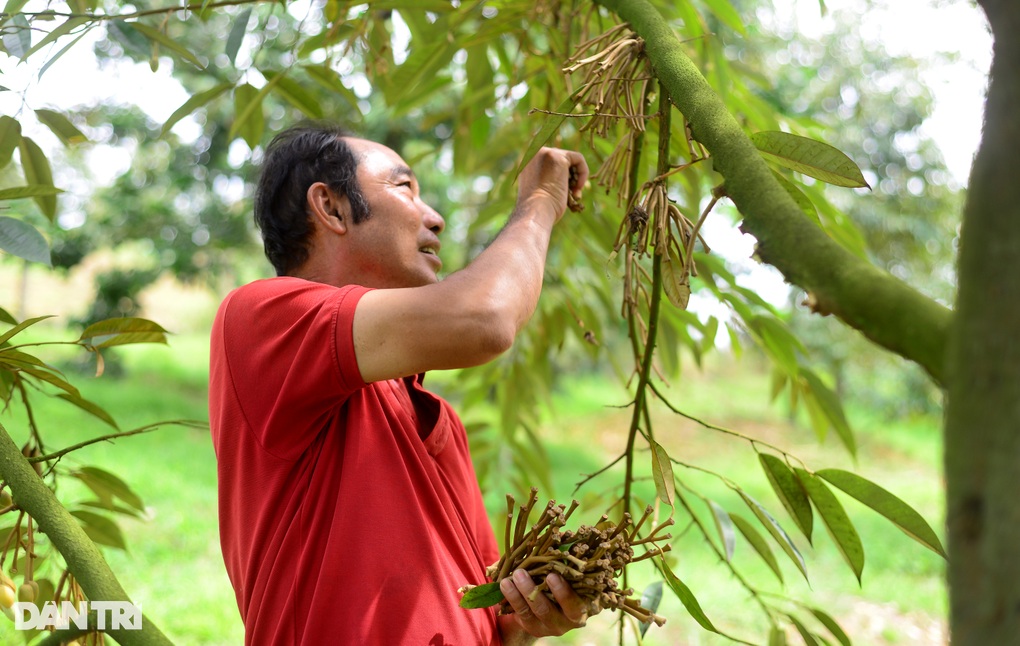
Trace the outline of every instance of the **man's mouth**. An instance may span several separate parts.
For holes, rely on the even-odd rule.
[[[431,255],[438,257],[438,251],[435,247],[429,246],[424,246],[419,248],[419,252],[425,253]]]

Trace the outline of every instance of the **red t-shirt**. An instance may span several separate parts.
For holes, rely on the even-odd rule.
[[[309,644],[474,646],[500,643],[493,610],[461,610],[457,587],[484,582],[484,567],[499,557],[470,459],[464,427],[446,402],[422,389],[420,377],[364,384],[356,364],[352,330],[355,307],[367,289],[355,286],[342,288],[286,277],[253,282],[232,292],[222,303],[212,328],[209,402],[211,430],[218,461],[220,530],[223,555],[245,626],[247,644],[271,645]]]

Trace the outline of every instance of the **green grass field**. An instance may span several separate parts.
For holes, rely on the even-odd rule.
[[[91,446],[63,459],[61,466],[95,465],[121,475],[149,506],[146,520],[121,519],[129,551],[104,551],[128,592],[176,643],[184,645],[240,644],[244,641],[239,617],[220,556],[217,535],[215,459],[207,431],[169,426],[150,433]],[[783,588],[739,536],[733,562],[761,589],[812,603],[829,611],[859,644],[943,644],[946,603],[942,561],[865,507],[841,497],[860,533],[868,556],[860,587],[817,521],[813,548],[798,540],[808,564],[810,587],[777,549],[786,584]],[[848,410],[861,447],[857,466],[831,436],[821,443],[805,425],[790,420],[781,406],[768,406],[768,379],[757,370],[720,361],[700,373],[690,371],[669,389],[676,405],[691,414],[791,451],[813,469],[836,467],[857,471],[914,505],[941,535],[943,513],[938,419],[883,419],[866,411]],[[72,375],[83,394],[113,412],[123,430],[166,419],[206,419],[207,349],[203,334],[172,337],[170,346],[126,348],[121,354],[124,376]],[[630,410],[612,406],[626,403],[626,394],[615,384],[591,376],[576,380],[555,396],[556,407],[542,429],[553,465],[552,489],[541,496],[569,501],[575,482],[607,463],[623,449]],[[654,409],[656,437],[674,458],[733,479],[772,510],[781,523],[792,525],[772,493],[747,442],[698,427],[663,408]],[[754,643],[765,642],[765,621],[749,596],[693,529],[674,543],[675,570],[696,595],[707,615],[720,627]],[[64,403],[36,396],[36,418],[49,448],[54,449],[110,432],[108,427]],[[668,591],[659,610],[669,620],[664,628],[648,631],[646,645],[731,643],[700,629]],[[680,477],[694,489],[732,511],[748,514],[740,501],[716,476],[677,466]],[[564,641],[546,640],[542,643],[615,644],[613,617],[605,613]],[[25,438],[24,419],[7,411],[0,419],[17,441]],[[596,490],[615,486],[622,472],[615,468],[587,485]],[[84,489],[63,485],[58,495],[67,505],[85,499]],[[9,621],[0,620],[0,643],[20,643]],[[649,575],[637,572],[630,584],[640,588]],[[642,482],[643,494],[652,497],[652,483]]]

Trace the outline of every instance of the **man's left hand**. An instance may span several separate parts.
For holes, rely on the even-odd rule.
[[[514,627],[534,637],[559,636],[571,630],[584,626],[587,619],[586,603],[577,595],[563,578],[554,572],[545,577],[549,588],[556,602],[551,600],[541,591],[535,593],[536,586],[531,577],[526,571],[518,570],[500,582],[500,589],[514,611],[512,615],[502,618],[516,623]],[[504,638],[508,637],[504,628]]]

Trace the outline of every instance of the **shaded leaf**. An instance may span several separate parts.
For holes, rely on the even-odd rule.
[[[55,111],[46,109],[37,109],[35,112],[36,117],[53,132],[62,143],[66,145],[71,145],[88,141],[86,135],[70,122],[65,115]]]
[[[720,535],[727,561],[732,559],[735,547],[735,534],[733,526],[733,522],[728,513],[723,508],[713,501],[709,501],[716,527]]]
[[[96,404],[79,396],[68,393],[59,393],[58,397],[73,404],[103,421],[115,429],[119,428],[112,416],[104,409]]]
[[[22,136],[19,148],[22,170],[27,184],[32,185],[53,186],[52,174],[49,162],[41,149],[31,138]],[[46,196],[37,196],[33,198],[45,216],[52,222],[56,216],[57,202],[55,194]]]
[[[749,495],[742,491],[737,492],[758,519],[807,580],[806,566],[802,556],[784,529],[764,507]]]
[[[128,23],[121,23],[122,25],[130,28],[136,30],[153,43],[157,43],[170,51],[175,53],[183,59],[201,69],[205,69],[205,65],[201,61],[196,55],[161,31],[141,22],[136,21]]]
[[[80,480],[104,502],[116,498],[141,512],[145,511],[144,504],[138,495],[134,493],[124,481],[114,474],[94,466],[87,466],[74,471],[73,475]]]
[[[759,453],[759,460],[774,491],[798,527],[810,543],[812,538],[813,520],[811,504],[805,491],[792,470],[781,459],[769,454]]]
[[[95,543],[126,550],[126,543],[120,528],[114,521],[96,513],[84,510],[73,510],[69,512],[80,520],[85,532]]]
[[[663,447],[653,440],[649,440],[652,451],[652,473],[659,499],[666,504],[672,506],[675,495],[675,485],[671,461],[669,456]]]
[[[173,112],[164,124],[161,131],[161,136],[165,136],[174,125],[182,119],[224,93],[227,90],[233,87],[233,84],[226,82],[192,96],[183,104],[178,109]]]
[[[31,36],[31,27],[25,15],[20,13],[13,16],[5,26],[4,32],[2,38],[2,43],[8,54],[16,58],[20,59],[25,57],[32,47]]]
[[[460,607],[470,609],[490,607],[499,603],[505,599],[498,582],[489,582],[472,588],[465,592],[459,603]]]
[[[742,20],[739,14],[729,0],[703,0],[711,13],[715,15],[721,22],[741,34],[746,35],[746,29]]]
[[[785,631],[775,624],[770,628],[768,646],[787,646],[788,643],[786,637]]]
[[[640,605],[654,614],[657,611],[662,599],[663,593],[662,580],[652,582],[647,586],[642,593],[640,600]],[[650,621],[646,622],[642,622],[640,626],[640,633],[643,637],[653,622]]]
[[[822,469],[815,474],[888,519],[913,539],[945,558],[946,554],[938,537],[922,516],[905,502],[880,486],[856,474],[838,469]]]
[[[689,274],[684,269],[683,264],[674,249],[670,248],[667,255],[663,256],[661,264],[662,280],[662,288],[668,299],[675,307],[686,311],[691,293]]]
[[[856,163],[845,154],[831,145],[815,140],[779,131],[762,131],[751,135],[752,141],[765,158],[773,161],[782,166],[834,185],[853,188],[862,187],[869,187]]]
[[[0,117],[0,169],[8,165],[13,157],[13,152],[18,146],[21,140],[21,129],[20,122],[9,116],[4,115]]]
[[[799,619],[792,615],[787,615],[787,616],[793,624],[803,640],[806,646],[819,646],[817,639],[815,637]]]
[[[47,266],[51,266],[50,248],[46,240],[36,228],[20,220],[0,215],[0,250],[29,261],[41,263]]]
[[[515,180],[522,170],[541,148],[547,144],[556,133],[568,114],[572,112],[578,100],[577,94],[575,93],[559,105],[552,114],[544,114],[542,125],[531,141],[516,169],[514,176]]]
[[[781,570],[775,557],[771,549],[766,541],[750,522],[738,515],[734,514],[728,514],[733,523],[742,534],[775,574],[781,583],[783,583],[783,578]]]
[[[225,52],[232,66],[235,64],[237,54],[245,36],[252,11],[250,7],[237,15],[226,42]]]
[[[778,171],[773,170],[774,176],[793,199],[805,214],[812,218],[813,221],[820,224],[821,222],[817,208],[808,195],[795,184]]]
[[[262,99],[273,82],[271,81],[259,91],[251,85],[246,83],[234,88],[234,104],[235,118],[228,135],[231,140],[236,136],[240,135],[253,150],[260,142],[264,131],[264,118],[262,106]]]
[[[266,77],[272,79],[276,77],[274,92],[307,116],[313,119],[321,119],[324,115],[323,108],[315,97],[297,82],[283,73],[269,72],[263,72]]]
[[[802,469],[795,470],[808,495],[818,511],[821,518],[840,552],[860,583],[865,560],[864,549],[856,530],[838,500],[821,479]]]

